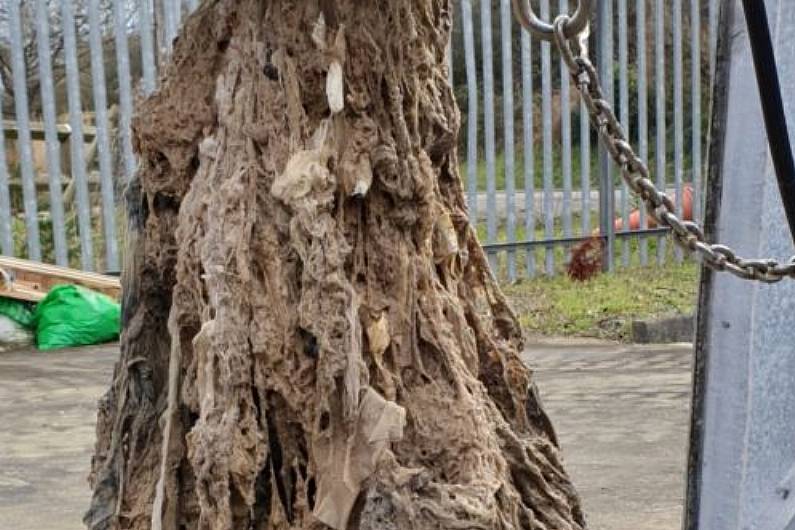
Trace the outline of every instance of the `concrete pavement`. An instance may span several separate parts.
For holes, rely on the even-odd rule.
[[[685,483],[684,479],[689,421],[692,345],[637,346],[591,343],[573,344],[567,341],[532,345],[525,357],[535,368],[541,398],[556,428],[568,468],[582,497],[591,530],[680,530]]]
[[[87,477],[94,442],[97,400],[110,385],[114,360],[118,355],[118,346],[113,345],[50,353],[30,351],[14,353],[0,353],[0,530],[78,530],[84,528],[81,521],[89,500]]]
[[[542,398],[557,429],[570,472],[583,496],[591,530],[671,530],[680,528],[690,384],[690,346],[634,347],[604,343],[563,341],[531,344],[525,357],[535,368]],[[109,385],[118,350],[116,345],[53,353],[24,352],[0,354],[0,530],[78,530],[90,497],[86,481],[93,444],[96,401]]]

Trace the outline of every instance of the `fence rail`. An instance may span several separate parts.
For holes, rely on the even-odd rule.
[[[118,270],[122,261],[120,191],[136,169],[129,128],[136,94],[155,91],[159,67],[168,55],[181,22],[197,5],[197,0],[6,0],[0,8],[0,51],[10,58],[10,67],[0,75],[0,248],[4,254],[97,270]],[[607,268],[626,267],[670,260],[662,229],[649,229],[643,212],[633,215],[633,201],[602,149],[597,147],[583,106],[551,44],[535,40],[512,19],[511,0],[453,0],[456,19],[450,50],[450,79],[464,113],[461,136],[462,168],[471,221],[477,226],[495,272],[508,281],[541,274],[557,275],[570,257],[572,246],[596,235],[605,242]],[[658,184],[671,190],[681,213],[688,205],[687,188],[692,189],[692,215],[701,217],[702,151],[705,133],[702,105],[712,78],[717,12],[717,0],[601,0],[589,44],[595,49],[605,85],[643,158],[650,158]],[[541,15],[548,18],[573,6],[571,0],[537,0]]]

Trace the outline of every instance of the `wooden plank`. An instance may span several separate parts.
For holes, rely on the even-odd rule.
[[[0,297],[31,302],[37,302],[44,298],[46,295],[41,289],[40,285],[21,282],[16,282],[11,274],[7,270],[0,269]]]
[[[1,297],[30,302],[40,302],[47,294],[31,285],[24,283],[20,283],[14,282],[14,283],[3,285],[0,289],[0,297]]]
[[[121,286],[118,278],[100,274],[80,271],[79,270],[38,263],[20,259],[7,257],[0,257],[0,268],[10,273],[14,280],[13,285],[18,285],[21,290],[27,289],[40,292],[45,294],[53,287],[64,284],[76,284],[105,294],[119,301],[121,294]]]

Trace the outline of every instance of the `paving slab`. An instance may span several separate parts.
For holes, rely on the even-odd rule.
[[[87,477],[94,445],[97,400],[110,386],[114,361],[118,355],[118,346],[111,345],[49,353],[30,351],[0,354],[0,530],[78,530],[84,528],[81,521],[89,500]]]
[[[583,497],[591,530],[671,530],[680,528],[684,482],[684,467],[690,385],[690,346],[641,347],[589,342],[560,341],[530,344],[525,357],[536,369],[541,395],[556,426],[569,468]],[[53,353],[28,352],[0,353],[0,530],[82,530],[81,519],[90,499],[86,479],[93,447],[97,400],[109,386],[119,347],[114,345]]]
[[[691,384],[692,345],[682,344],[659,346],[626,346],[610,344],[556,342],[531,345],[524,357],[535,369],[541,398],[556,428],[567,466],[582,497],[590,530],[680,530],[682,522]]]

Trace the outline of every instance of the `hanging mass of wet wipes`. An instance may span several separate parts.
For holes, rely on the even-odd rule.
[[[133,140],[141,165],[128,191],[133,240],[124,272],[125,304],[122,355],[114,385],[102,403],[92,478],[94,497],[86,521],[92,529],[109,528],[246,528],[496,528],[583,529],[581,505],[563,466],[554,431],[535,393],[531,372],[518,357],[523,345],[520,328],[493,277],[467,216],[455,152],[460,117],[447,80],[445,57],[452,19],[446,0],[400,1],[372,5],[352,2],[263,2],[247,0],[206,2],[186,22],[158,90],[140,106],[133,124]]]

